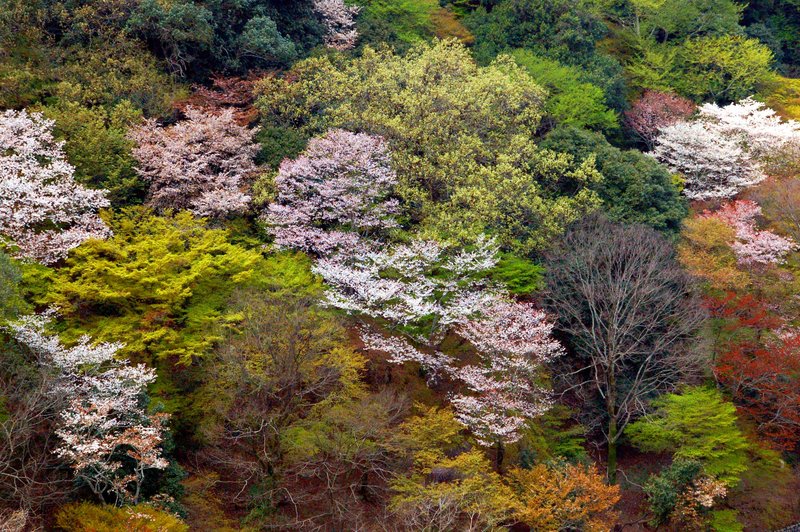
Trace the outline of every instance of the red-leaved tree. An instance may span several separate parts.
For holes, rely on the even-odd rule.
[[[720,355],[715,370],[718,379],[730,390],[737,405],[757,422],[760,433],[781,448],[790,451],[796,450],[800,441],[800,332],[793,330],[780,333],[762,343],[751,341],[733,342],[726,351]]]

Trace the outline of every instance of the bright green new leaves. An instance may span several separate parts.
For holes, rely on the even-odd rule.
[[[173,216],[157,217],[145,209],[130,208],[109,220],[115,236],[105,241],[88,241],[72,253],[65,266],[54,273],[53,291],[48,296],[48,302],[57,306],[65,319],[68,337],[87,333],[98,341],[120,341],[126,344],[123,352],[138,360],[168,359],[186,364],[206,354],[219,338],[219,324],[234,317],[225,311],[225,301],[236,287],[253,286],[274,290],[279,288],[313,293],[319,286],[303,262],[292,256],[282,255],[266,260],[258,252],[229,243],[227,230],[206,229],[204,221],[182,212]]]
[[[601,178],[590,161],[576,161],[573,157],[540,149],[531,141],[540,123],[545,94],[527,72],[504,55],[487,67],[478,67],[464,47],[454,42],[438,42],[431,46],[421,44],[402,57],[385,50],[366,49],[361,57],[348,62],[329,58],[316,58],[299,63],[286,79],[266,78],[260,84],[261,97],[257,103],[268,127],[298,127],[310,137],[334,126],[381,135],[389,141],[399,182],[397,190],[412,223],[419,223],[422,235],[467,242],[483,232],[494,233],[506,248],[522,253],[534,252],[563,230],[564,226],[599,205],[598,197],[587,186]]]
[[[558,61],[538,56],[528,50],[518,48],[512,55],[517,63],[528,71],[534,79],[548,90],[545,110],[557,123],[602,131],[616,129],[618,125],[616,113],[606,107],[604,90],[597,86],[580,80],[582,72],[579,68],[560,64]]]
[[[698,101],[711,100],[723,102],[735,101],[751,95],[762,85],[775,77],[770,68],[773,59],[771,50],[757,40],[738,36],[723,35],[692,38],[678,44],[663,44],[641,39],[636,44],[634,53],[625,68],[636,86],[663,91],[676,91]]]
[[[19,287],[22,279],[22,274],[13,259],[0,250],[0,323],[9,318],[14,318],[21,310],[25,308],[25,303],[21,296]]]
[[[771,79],[774,74],[769,70],[773,60],[772,51],[756,39],[749,39],[737,36],[724,35],[724,36],[694,39],[687,42],[682,53],[685,73],[680,80],[684,88],[683,92],[698,99],[711,99],[719,101],[735,101],[751,96],[759,85]]]
[[[673,451],[676,458],[698,461],[702,464],[705,472],[732,486],[738,483],[740,476],[747,468],[748,459],[747,455],[748,443],[736,423],[736,410],[732,403],[724,401],[719,390],[705,387],[689,387],[680,394],[667,394],[652,402],[657,412],[628,426],[627,433],[631,441],[643,451]]]

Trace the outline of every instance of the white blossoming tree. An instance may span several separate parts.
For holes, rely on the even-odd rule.
[[[398,211],[398,201],[389,197],[397,181],[395,173],[391,168],[388,147],[381,137],[365,134],[358,134],[336,129],[310,141],[304,153],[296,159],[283,161],[275,179],[276,197],[263,217],[268,224],[278,247],[298,249],[321,256],[329,255],[341,249],[366,245],[362,236],[374,237],[381,232],[397,226],[394,216]]]
[[[761,182],[766,176],[766,172],[778,164],[783,164],[782,158],[795,156],[800,145],[800,123],[793,121],[782,121],[773,110],[754,100],[749,98],[737,103],[722,107],[712,103],[701,106],[695,120],[681,122],[662,128],[657,138],[653,155],[673,171],[681,174],[686,180],[684,192],[689,199],[700,200],[732,197],[740,191]]]
[[[481,365],[465,365],[455,371],[455,375],[466,384],[469,394],[456,394],[451,399],[458,419],[470,428],[483,445],[495,444],[501,453],[503,444],[520,440],[522,428],[527,421],[546,412],[551,403],[548,392],[539,384],[542,374],[542,365],[563,354],[564,350],[560,343],[552,337],[553,324],[547,318],[545,312],[528,303],[498,301],[479,318],[471,320],[458,329],[459,334],[473,345],[481,356]],[[502,456],[498,456],[498,463],[502,461]]]
[[[56,141],[52,135],[53,121],[45,119],[38,113],[9,110],[0,114],[0,239],[5,238],[18,248],[18,256],[49,264],[64,259],[70,250],[89,238],[105,238],[110,235],[110,230],[97,214],[98,210],[109,205],[104,191],[87,189],[74,180],[74,167],[67,162],[63,149],[63,142]]]
[[[326,294],[327,304],[387,325],[394,333],[377,332],[374,327],[364,326],[360,333],[366,349],[385,352],[392,363],[417,362],[429,371],[429,382],[445,377],[452,380],[465,388],[450,397],[459,421],[471,429],[481,444],[497,446],[497,461],[502,463],[504,444],[519,440],[524,424],[545,412],[550,406],[550,394],[541,386],[542,365],[561,354],[564,348],[552,337],[552,325],[542,311],[529,304],[512,302],[502,290],[486,281],[484,275],[496,263],[496,249],[492,240],[479,240],[474,250],[453,252],[434,242],[418,241],[385,251],[375,251],[345,258],[341,256],[320,260],[315,269],[331,287]],[[472,344],[479,354],[479,363],[465,365],[438,349],[439,343],[448,332],[455,332]]]
[[[60,415],[61,421],[56,433],[63,443],[55,450],[57,454],[71,465],[76,474],[104,503],[110,494],[118,504],[138,502],[146,469],[165,469],[168,463],[161,453],[161,445],[166,427],[167,414],[147,414],[145,387],[155,380],[155,371],[142,365],[131,366],[126,361],[117,359],[116,354],[123,345],[116,343],[101,343],[93,345],[88,337],[84,337],[73,347],[64,347],[56,335],[48,335],[44,330],[51,316],[47,314],[26,316],[8,327],[15,339],[37,354],[38,359],[55,367],[59,375],[55,385],[68,399],[68,403]]]
[[[148,204],[157,209],[187,209],[199,216],[220,217],[245,211],[251,198],[243,192],[247,179],[254,176],[257,169],[254,159],[259,147],[253,140],[256,131],[237,124],[232,108],[213,113],[188,106],[185,111],[187,119],[169,127],[159,127],[154,120],[149,120],[131,131],[129,136],[138,144],[132,153],[138,162],[137,170],[150,184]]]
[[[484,274],[497,263],[497,248],[493,240],[481,238],[472,250],[451,250],[433,241],[419,240],[381,250],[352,249],[348,252],[319,260],[314,269],[330,287],[325,296],[325,304],[381,322],[401,336],[391,337],[376,333],[366,334],[363,339],[368,348],[387,352],[394,362],[417,361],[431,371],[446,370],[449,366],[446,356],[436,351],[436,345],[454,325],[461,324],[487,307],[499,296],[500,291],[485,280]],[[424,345],[424,351],[414,347],[412,343]]]
[[[356,28],[355,17],[359,13],[361,8],[358,6],[345,4],[344,0],[314,0],[314,8],[320,16],[327,31],[325,37],[325,44],[330,47],[340,50],[346,50],[354,47],[358,38],[358,33]]]

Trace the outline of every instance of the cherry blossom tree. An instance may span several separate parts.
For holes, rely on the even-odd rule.
[[[470,428],[482,444],[498,446],[498,460],[502,461],[503,444],[518,440],[523,426],[528,420],[545,412],[550,406],[549,394],[536,382],[541,375],[541,365],[562,353],[562,347],[551,335],[553,327],[544,312],[528,304],[511,302],[502,291],[486,281],[482,275],[496,263],[496,247],[492,240],[480,239],[473,250],[452,251],[433,241],[417,241],[385,250],[321,259],[314,269],[331,287],[326,294],[326,304],[389,325],[394,334],[376,331],[374,325],[361,327],[361,338],[366,349],[385,352],[392,363],[416,362],[429,371],[429,383],[445,377],[466,386],[465,393],[457,392],[451,398],[459,421]],[[480,364],[459,366],[458,361],[440,351],[437,346],[448,332],[455,332],[472,344],[480,354]]]
[[[329,255],[340,249],[367,245],[360,236],[374,237],[382,231],[398,226],[393,216],[398,212],[398,201],[389,197],[397,181],[395,173],[391,168],[387,144],[381,137],[365,134],[358,134],[336,129],[310,141],[305,152],[295,160],[285,160],[280,166],[275,182],[277,196],[263,217],[269,225],[277,246],[299,249],[322,256]]]
[[[89,238],[105,238],[110,235],[110,230],[97,214],[98,209],[109,206],[105,191],[88,189],[76,183],[73,177],[74,167],[67,162],[63,149],[63,143],[55,140],[52,133],[54,122],[37,113],[9,110],[0,114],[0,236],[8,239],[19,248],[18,256],[49,264],[64,259],[70,250]]]
[[[360,11],[360,6],[349,6],[345,4],[344,0],[314,0],[314,8],[321,17],[324,25],[327,31],[325,38],[325,44],[330,47],[340,50],[346,50],[354,47],[358,38],[358,33],[356,28],[355,17]]]
[[[497,461],[501,464],[503,444],[517,441],[521,436],[521,429],[527,421],[546,412],[551,403],[548,392],[537,383],[541,376],[541,365],[563,354],[564,350],[560,343],[552,337],[553,324],[547,318],[546,313],[530,304],[499,300],[485,311],[483,316],[469,321],[458,329],[459,334],[473,345],[480,352],[481,365],[467,365],[455,370],[455,376],[465,384],[471,394],[455,394],[451,399],[458,420],[470,428],[483,445],[497,445],[498,452]]]
[[[724,204],[715,212],[706,211],[701,216],[707,218],[718,218],[733,228],[736,233],[736,241],[731,244],[739,263],[743,265],[766,264],[778,264],[784,261],[786,255],[797,247],[792,239],[780,236],[770,231],[756,229],[756,218],[761,215],[761,207],[753,201],[745,200],[738,200]]]
[[[353,249],[349,253],[319,260],[313,270],[331,287],[326,293],[325,302],[333,307],[415,329],[414,338],[424,341],[439,338],[450,326],[464,322],[467,318],[481,311],[497,297],[498,291],[492,288],[480,274],[492,268],[497,262],[497,247],[493,239],[480,238],[472,250],[453,250],[433,241],[417,240],[385,250],[368,251]]]
[[[646,90],[640,99],[633,104],[630,110],[625,112],[625,122],[638,137],[651,149],[661,129],[685,120],[693,114],[696,108],[695,104],[689,100],[678,95],[650,90]]]
[[[237,124],[233,109],[226,109],[215,113],[188,106],[185,110],[187,119],[169,127],[159,127],[152,118],[131,131],[129,136],[138,144],[132,153],[138,162],[137,170],[150,184],[148,203],[158,209],[187,209],[200,216],[220,217],[244,211],[251,198],[241,190],[246,186],[246,180],[254,175],[257,170],[254,159],[259,147],[253,140],[256,130]]]
[[[394,362],[416,361],[432,373],[431,378],[435,380],[442,372],[449,372],[451,367],[448,357],[437,350],[436,346],[455,325],[462,324],[488,307],[498,298],[501,292],[484,278],[483,274],[497,263],[497,247],[494,240],[481,237],[472,249],[451,249],[433,241],[417,240],[382,250],[352,249],[332,257],[319,259],[314,269],[330,287],[325,294],[325,304],[387,325],[398,337],[370,331],[370,327],[362,328],[362,338],[367,348],[386,352]],[[421,350],[412,344],[425,346]]]
[[[776,165],[785,157],[796,153],[800,144],[800,124],[794,121],[782,121],[773,110],[766,108],[761,103],[749,98],[722,108],[712,103],[701,106],[698,115],[694,120],[681,122],[662,128],[653,152],[654,156],[675,172],[682,174],[686,180],[684,193],[691,199],[702,200],[731,197],[743,189],[754,185],[766,179],[766,172]]]
[[[57,336],[46,334],[45,328],[51,319],[51,313],[26,316],[8,327],[16,340],[36,353],[45,364],[53,365],[59,376],[52,391],[64,393],[69,400],[60,414],[60,427],[55,431],[62,443],[56,450],[56,454],[71,464],[77,478],[85,482],[103,503],[110,492],[116,503],[137,503],[146,469],[165,469],[169,463],[162,457],[160,447],[166,427],[167,414],[147,414],[145,387],[155,380],[155,371],[142,365],[131,366],[126,361],[117,359],[116,354],[124,345],[117,343],[92,344],[89,337],[83,336],[74,347],[64,347]]]

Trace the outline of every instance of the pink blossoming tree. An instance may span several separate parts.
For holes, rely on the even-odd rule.
[[[696,108],[692,101],[674,94],[650,90],[646,90],[640,99],[632,105],[631,109],[625,112],[625,122],[651,150],[661,129],[685,120],[693,114]]]
[[[341,249],[367,246],[364,236],[376,237],[387,230],[397,226],[394,216],[398,211],[398,201],[389,197],[398,179],[391,168],[388,147],[381,137],[365,134],[358,134],[336,129],[310,141],[305,152],[295,160],[284,160],[274,181],[277,192],[275,200],[269,207],[263,218],[269,225],[278,247],[298,249],[321,256],[327,256]]]
[[[104,191],[87,189],[74,181],[74,167],[67,162],[63,149],[63,142],[57,142],[52,135],[53,121],[45,119],[38,113],[8,110],[0,114],[0,238],[5,237],[18,247],[18,256],[49,264],[65,258],[70,250],[89,238],[107,238],[111,232],[97,214],[98,210],[109,205]]]
[[[159,127],[153,119],[130,131],[130,137],[138,144],[132,153],[138,162],[137,170],[150,184],[148,204],[159,210],[167,209],[188,210],[199,216],[220,217],[245,211],[251,198],[244,192],[246,181],[258,171],[254,159],[259,147],[252,139],[256,131],[238,124],[233,109],[212,112],[188,106],[185,111],[187,119],[169,127]]]
[[[701,216],[718,218],[736,230],[736,241],[731,244],[740,264],[746,265],[763,264],[778,264],[782,262],[787,254],[797,247],[792,239],[780,236],[770,231],[757,229],[756,219],[761,213],[761,208],[756,202],[744,200],[737,200],[723,205],[715,212],[706,212]]]

